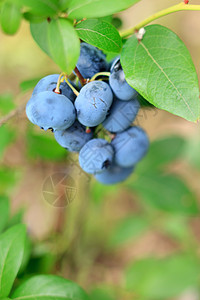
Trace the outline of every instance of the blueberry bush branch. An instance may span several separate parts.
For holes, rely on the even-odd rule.
[[[182,2],[178,4],[158,12],[154,14],[142,21],[132,28],[122,31],[120,34],[122,38],[126,38],[133,34],[141,28],[147,25],[153,21],[158,19],[162,17],[176,12],[183,11],[200,11],[200,5],[196,5],[188,4],[188,2]]]
[[[6,115],[0,118],[0,127],[2,126],[12,119],[21,114],[24,113],[25,107],[26,107],[26,103],[21,104],[19,107],[18,107],[10,112]]]

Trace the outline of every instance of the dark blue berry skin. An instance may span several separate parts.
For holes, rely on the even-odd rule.
[[[136,126],[128,128],[125,132],[117,133],[115,137],[112,141],[111,143],[115,151],[115,156],[114,161],[118,166],[127,168],[133,166],[139,162],[144,156],[146,154],[149,147],[149,140],[145,132],[142,128]]]
[[[122,101],[114,97],[113,103],[111,107],[108,115],[105,120],[102,124],[105,129],[111,132],[116,133],[121,132],[125,130],[131,125],[135,118],[137,114],[140,107],[139,101],[138,101],[136,96],[133,100],[127,101]]]
[[[59,74],[53,74],[45,77],[40,80],[35,87],[32,95],[38,94],[38,93],[46,91],[54,91],[56,87],[59,76]],[[61,94],[65,96],[73,102],[74,102],[76,96],[75,95],[69,86],[66,82],[62,82],[64,83],[61,83],[60,88]],[[73,84],[71,81],[69,82],[72,84]]]
[[[81,43],[81,47],[79,59],[77,63],[77,67],[79,71],[84,78],[90,78],[97,73],[108,70],[108,67],[105,54],[101,51],[95,47],[86,43]]]
[[[121,65],[120,60],[118,57],[113,63],[113,64],[110,70],[111,73],[109,77],[109,83],[112,89],[115,96],[121,100],[127,101],[133,99],[137,94],[136,90],[135,90],[129,85],[125,79],[125,75]]]
[[[46,91],[33,95],[26,105],[26,113],[28,118],[33,124],[37,125],[45,130],[51,128],[54,130],[61,130],[71,127],[74,122],[76,118],[76,114],[74,106],[68,98],[63,95],[58,94],[48,91]]]
[[[106,140],[102,139],[92,139],[84,145],[79,154],[79,162],[82,169],[86,172],[91,174],[95,174],[100,173],[109,168],[112,163],[114,154],[113,148],[112,147]]]
[[[113,163],[110,168],[99,174],[96,174],[95,176],[96,180],[103,184],[108,185],[110,185],[118,183],[123,181],[129,177],[133,171],[135,169],[132,167],[126,168],[122,168],[114,164]]]
[[[67,129],[61,131],[59,130],[55,131],[54,134],[56,141],[64,148],[65,148],[71,152],[79,152],[84,145],[90,140],[92,139],[93,135],[92,130],[90,133],[86,133],[86,128],[81,124],[77,121],[75,121],[75,122],[72,126]]]
[[[106,117],[108,111],[112,103],[113,99],[113,94],[108,84],[102,81],[93,81],[84,86],[80,91],[80,93],[77,97],[75,101],[75,107],[77,111],[77,117],[80,123],[84,125],[85,126],[93,127],[98,125],[104,121]]]

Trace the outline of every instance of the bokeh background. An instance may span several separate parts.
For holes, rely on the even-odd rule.
[[[125,183],[110,187],[101,185],[81,171],[77,163],[78,155],[70,155],[55,142],[52,133],[43,133],[28,122],[24,112],[19,114],[0,129],[0,194],[9,195],[14,222],[22,218],[28,227],[33,246],[30,262],[25,275],[32,273],[55,273],[75,281],[91,293],[92,299],[99,300],[123,299],[154,300],[200,300],[200,257],[200,220],[199,216],[200,194],[200,131],[199,124],[191,123],[181,118],[151,107],[145,107],[140,110],[135,123],[145,129],[151,141],[151,148],[147,156]],[[2,116],[27,101],[32,93],[24,82],[30,79],[30,85],[46,75],[60,72],[57,66],[40,50],[31,37],[28,24],[24,21],[18,33],[14,36],[10,37],[0,33],[0,112]],[[183,40],[190,52],[200,79],[200,12],[179,12],[160,19],[155,22],[168,27]],[[133,7],[118,15],[123,21],[122,29],[131,27],[150,15],[166,7],[177,4],[177,0],[142,0]],[[191,4],[200,4],[200,1],[192,0]],[[61,179],[62,185],[57,184]]]

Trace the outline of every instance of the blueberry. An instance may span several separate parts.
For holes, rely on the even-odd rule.
[[[120,60],[118,57],[113,63],[113,64],[110,70],[111,73],[109,77],[109,83],[116,97],[120,99],[121,100],[127,101],[133,99],[137,94],[137,92],[129,85],[125,79],[125,75],[121,65]]]
[[[59,76],[59,74],[52,74],[54,75],[49,75],[43,78],[38,82],[33,91],[33,95],[37,94],[41,92],[48,91],[54,91],[56,87]],[[74,101],[76,96],[75,95],[69,86],[66,82],[62,82],[64,83],[61,83],[60,88],[61,94],[65,95],[65,96],[73,102]],[[73,84],[71,81],[69,82],[72,84]]]
[[[96,174],[95,177],[100,183],[107,185],[115,184],[124,181],[129,176],[130,176],[133,171],[134,168],[132,167],[126,168],[122,168],[114,164],[112,164],[110,168],[106,170],[99,174]]]
[[[112,147],[106,140],[102,139],[92,139],[84,145],[82,149],[80,151],[79,158],[79,162],[82,169],[86,172],[92,174],[96,174],[102,172],[108,168],[109,168],[112,163],[114,154],[113,148]]]
[[[102,124],[106,130],[107,130],[114,133],[121,132],[125,130],[131,125],[135,118],[137,114],[140,107],[139,101],[138,101],[136,97],[132,100],[128,101],[122,101],[114,97],[113,103],[110,110],[108,115],[105,120]]]
[[[143,129],[139,127],[135,126],[131,127],[125,131],[120,133],[117,133],[115,137],[112,141],[111,143],[115,151],[115,158],[114,160],[117,165],[121,167],[132,167],[142,159],[146,153],[149,147],[149,141],[147,136]]]
[[[77,67],[79,71],[84,78],[90,78],[97,73],[103,71],[107,70],[108,66],[107,67],[106,56],[100,50],[93,46],[86,43],[81,43],[81,47],[79,59],[77,63]]]
[[[105,120],[108,111],[112,103],[113,99],[113,95],[111,90],[108,84],[102,81],[92,81],[86,85],[80,90],[80,94],[77,97],[75,101],[75,107],[77,111],[77,117],[80,123],[84,125],[85,126],[93,127],[98,125]]]
[[[76,116],[74,105],[72,103],[68,98],[63,95],[58,94],[48,91],[46,91],[33,95],[26,105],[26,112],[27,116],[32,123],[37,125],[45,130],[51,128],[54,130],[60,130],[65,129],[69,127],[74,123]]]
[[[59,130],[55,131],[54,135],[57,142],[63,147],[67,149],[72,152],[79,152],[84,145],[91,139],[92,139],[93,134],[92,132],[88,133],[86,133],[86,128],[81,124],[77,121],[75,121],[75,122],[72,126],[67,129],[60,131],[62,130]]]

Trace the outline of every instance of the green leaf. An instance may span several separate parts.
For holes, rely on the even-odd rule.
[[[91,20],[87,20],[80,23],[76,26],[76,31],[77,31],[80,38],[80,39],[101,49],[106,51],[119,53],[121,51],[122,45],[122,40],[117,30],[114,26],[109,23],[95,19],[89,19]]]
[[[58,9],[58,0],[18,0],[8,0],[10,1],[21,7],[24,6],[24,9],[27,9],[33,13],[37,14],[39,16],[44,16],[49,17],[53,16],[57,13]]]
[[[54,61],[62,70],[62,71],[66,72],[70,74],[74,68],[76,64],[80,54],[80,42],[77,34],[71,23],[65,19],[59,19],[55,20],[52,20],[49,25],[48,36],[48,42],[51,56]]]
[[[32,248],[32,244],[30,239],[29,236],[26,236],[24,246],[24,250],[23,257],[20,269],[19,270],[19,275],[23,273],[25,271],[26,271],[27,266],[31,256]]]
[[[6,226],[7,222],[8,222],[10,212],[10,208],[9,199],[5,196],[0,196],[0,232],[2,232]]]
[[[63,158],[67,156],[67,151],[58,144],[50,133],[46,135],[45,135],[41,131],[41,134],[36,134],[30,131],[29,131],[27,135],[27,148],[28,154],[31,158],[35,159],[40,158],[46,160],[58,161],[63,159]]]
[[[36,276],[29,279],[19,286],[14,292],[11,296],[12,299],[21,300],[19,299],[28,300],[47,300],[45,299],[51,300],[55,299],[56,300],[89,300],[87,295],[82,288],[81,288],[75,283],[63,278],[57,276],[49,275],[39,275],[41,276]]]
[[[23,222],[24,212],[25,214],[25,210],[26,209],[22,208],[14,214],[9,220],[6,227],[9,228],[18,224],[22,223]]]
[[[112,20],[112,25],[116,28],[118,29],[122,27],[123,23],[121,19],[117,17],[114,17]]]
[[[197,74],[189,52],[183,42],[179,39],[177,35],[170,30],[160,25],[151,25],[146,27],[145,28],[146,32],[141,42],[139,43],[135,35],[128,39],[122,51],[121,60],[127,82],[133,87],[146,99],[158,108],[166,110],[174,114],[182,117],[190,121],[196,121],[199,117],[200,108],[199,93],[199,88]]]
[[[56,258],[53,254],[48,252],[48,253],[39,256],[32,255],[32,256],[29,262],[28,266],[26,270],[26,274],[29,270],[30,274],[36,273],[35,274],[41,273],[44,274],[48,274],[52,272],[54,268],[56,262]]]
[[[114,300],[116,299],[113,295],[112,291],[108,290],[110,289],[104,288],[97,288],[93,289],[90,293],[90,297],[91,299],[100,300]]]
[[[14,186],[19,176],[19,171],[18,173],[15,169],[6,167],[0,167],[0,178],[1,182],[0,187],[0,194],[3,194],[8,192],[13,189]]]
[[[185,146],[184,153],[184,159],[193,167],[198,170],[200,170],[200,157],[199,153],[200,145],[200,137],[199,132],[198,130],[196,135],[192,135],[188,140],[187,138],[187,142]]]
[[[135,190],[143,201],[155,208],[161,210],[173,213],[188,214],[195,214],[199,213],[199,210],[196,198],[194,194],[186,185],[182,180],[173,175],[164,175],[158,172],[150,172],[143,173],[136,177],[135,181],[131,182],[131,188]]]
[[[24,12],[23,14],[23,18],[29,22],[32,23],[40,23],[44,21],[45,21],[46,17],[42,16],[38,16],[37,14],[32,13],[28,11],[29,12]]]
[[[13,130],[9,130],[5,125],[4,127],[0,127],[0,138],[1,136],[0,141],[0,158],[2,157],[7,146],[14,140],[15,134]]]
[[[164,166],[176,160],[180,160],[186,143],[185,139],[180,136],[167,136],[169,137],[164,137],[160,139],[156,140],[151,143],[150,148],[146,156],[138,165],[136,172],[139,173],[144,173],[148,171],[159,169]]]
[[[22,92],[25,92],[33,89],[41,78],[36,78],[28,80],[27,80],[20,83],[20,88]]]
[[[4,233],[0,235],[0,271],[1,269],[0,276],[0,297],[4,297],[8,296],[11,290],[14,281],[20,268],[22,262],[24,250],[24,246],[26,233],[25,225],[20,224],[9,229]]]
[[[94,0],[70,0],[69,3],[68,8],[68,12],[69,18],[73,19],[92,18],[96,18],[111,15],[113,14],[124,10],[131,6],[140,1],[141,0]]]
[[[2,114],[6,114],[15,108],[15,105],[13,101],[13,95],[9,93],[4,93],[6,94],[1,94],[0,97],[0,111]]]
[[[49,24],[47,20],[43,21],[45,22],[37,23],[30,23],[30,30],[33,38],[38,45],[47,55],[51,57],[50,51],[49,49],[48,34]]]
[[[126,243],[135,239],[142,235],[148,228],[148,221],[146,218],[139,216],[131,216],[119,221],[111,235],[109,244],[114,247],[120,246],[126,244]]]
[[[199,278],[199,263],[196,258],[181,254],[177,254],[163,259],[150,258],[144,259],[137,261],[127,270],[126,275],[126,285],[128,290],[134,292],[134,294],[140,296],[135,298],[141,298],[146,300],[150,300],[171,299],[171,298],[179,295],[188,289],[197,287]]]
[[[59,6],[60,10],[64,11],[68,8],[69,4],[69,0],[59,0]]]
[[[183,243],[187,245],[191,250],[192,245],[191,241],[195,239],[195,238],[189,225],[188,219],[182,216],[173,215],[169,215],[168,217],[163,219],[159,225],[160,230],[161,232],[166,234],[171,237],[177,242],[178,241]]]
[[[1,10],[1,26],[3,31],[7,34],[11,35],[15,34],[18,30],[20,26],[22,17],[22,15],[19,7],[14,4],[16,3],[13,3],[5,2],[2,7]]]

